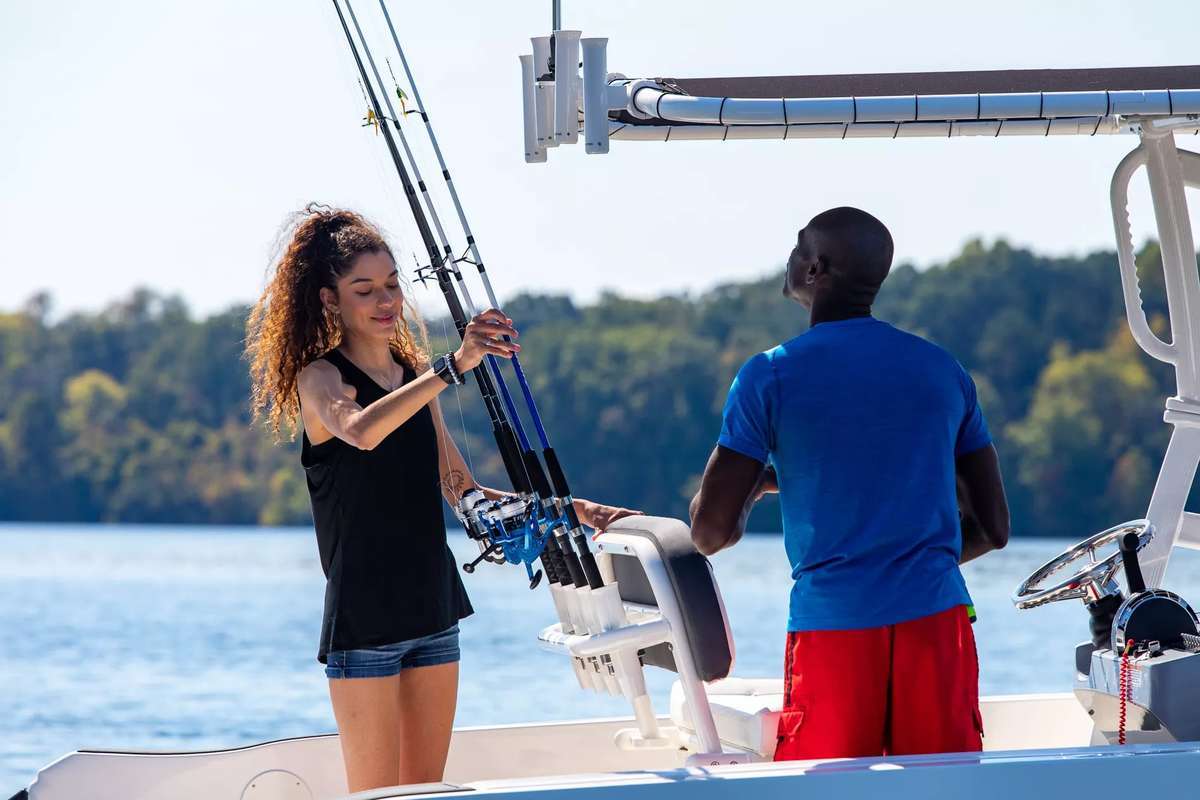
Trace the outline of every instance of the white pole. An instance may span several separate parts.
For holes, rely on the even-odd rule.
[[[1172,132],[1151,133],[1143,129],[1142,143],[1159,241],[1167,295],[1178,396],[1168,400],[1165,420],[1175,426],[1156,483],[1146,516],[1154,526],[1155,536],[1146,546],[1142,560],[1142,570],[1148,587],[1155,588],[1161,585],[1173,549],[1179,537],[1186,501],[1200,460],[1200,282],[1185,190],[1186,186],[1181,153],[1177,150]]]
[[[1180,398],[1200,403],[1200,350],[1196,347],[1200,340],[1200,276],[1197,272],[1196,253],[1189,217],[1182,166],[1172,132],[1143,136],[1143,146],[1147,152],[1147,170],[1166,284],[1173,345],[1176,351],[1177,390]]]

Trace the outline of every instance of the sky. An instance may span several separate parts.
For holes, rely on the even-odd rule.
[[[384,226],[403,262],[421,248],[381,139],[359,125],[364,109],[354,67],[331,4],[325,0],[246,0],[85,2],[4,0],[0,16],[0,310],[15,309],[39,289],[52,291],[57,313],[98,309],[141,285],[182,296],[198,314],[253,300],[261,292],[281,228],[290,215],[311,200],[357,209]],[[550,0],[391,2],[389,6],[500,298],[525,290],[565,292],[584,302],[609,289],[641,296],[703,289],[779,269],[803,222],[830,206],[854,204],[880,217],[895,234],[898,261],[924,266],[950,258],[969,238],[1000,238],[1047,253],[1068,254],[1113,247],[1106,189],[1117,160],[1137,143],[1131,136],[883,141],[614,143],[608,156],[586,156],[581,145],[553,150],[548,164],[523,163],[519,55],[550,28]],[[1200,61],[1194,40],[1200,5],[1193,2],[844,2],[563,0],[564,26],[609,39],[609,69],[631,76],[699,76],[1188,64]],[[390,46],[374,0],[357,0],[356,9],[379,55]],[[435,162],[415,117],[406,127],[431,186],[440,189]],[[1138,191],[1133,208],[1136,235],[1151,235],[1146,191]],[[423,308],[441,307],[435,290],[415,288]],[[439,190],[443,216],[452,221],[452,207]],[[1200,139],[1180,142],[1200,151]]]

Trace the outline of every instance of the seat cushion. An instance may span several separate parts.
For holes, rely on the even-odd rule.
[[[737,750],[756,754],[769,761],[775,753],[778,721],[783,702],[783,682],[781,678],[728,678],[706,685],[707,693],[718,735],[723,745]],[[695,730],[681,685],[677,680],[671,689],[670,712],[673,723],[685,733],[694,734]]]

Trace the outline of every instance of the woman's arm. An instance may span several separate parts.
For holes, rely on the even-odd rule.
[[[478,485],[456,444],[446,427],[440,404],[435,400],[431,405],[437,436],[438,445],[440,485],[444,499],[451,507],[455,507],[463,495],[471,489],[478,488],[490,499],[497,499],[505,493]]]
[[[490,499],[495,500],[510,493],[479,485],[474,479],[453,438],[447,430],[439,402],[435,401],[431,404],[438,437],[440,483],[444,499],[454,508],[462,496],[471,489],[478,488]],[[641,512],[623,508],[609,506],[580,498],[575,498],[573,505],[577,515],[583,524],[598,530],[604,530],[611,523],[623,517],[640,514]]]
[[[370,450],[440,394],[448,385],[430,369],[365,408],[356,402],[354,389],[343,382],[337,368],[320,359],[306,366],[298,377],[298,389],[310,440],[323,438],[315,422],[326,432],[360,449]],[[478,365],[487,353],[507,358],[520,349],[518,344],[503,340],[505,336],[515,338],[517,333],[503,314],[494,310],[488,310],[474,318],[466,329],[463,342],[454,355],[456,366],[464,374]]]
[[[304,411],[310,439],[321,438],[308,417],[310,412],[328,433],[361,450],[372,450],[388,435],[436,397],[448,385],[430,370],[364,409],[356,402],[354,389],[344,383],[336,367],[324,361],[316,361],[305,367],[298,378],[301,407]]]

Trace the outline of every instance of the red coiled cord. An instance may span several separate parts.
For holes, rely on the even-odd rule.
[[[1118,732],[1118,745],[1126,745],[1126,731],[1127,703],[1131,695],[1131,677],[1129,671],[1129,661],[1130,653],[1136,643],[1132,640],[1128,640],[1121,657],[1119,672],[1119,709]]]

